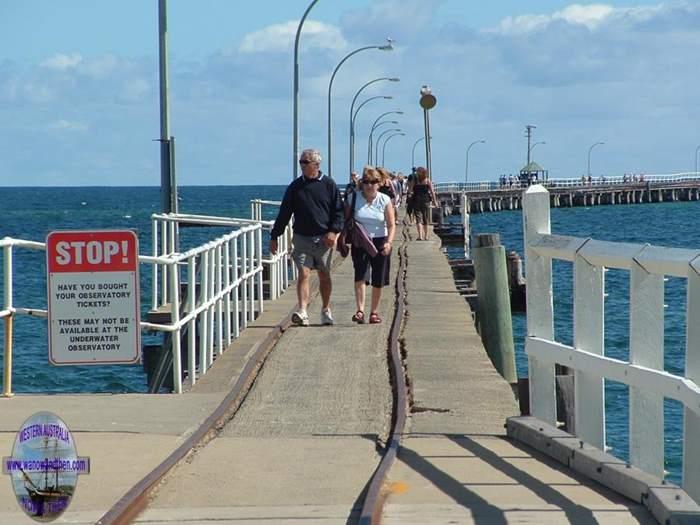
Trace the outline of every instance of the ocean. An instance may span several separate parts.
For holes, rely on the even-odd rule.
[[[43,242],[48,233],[55,230],[106,229],[132,229],[138,234],[141,254],[151,254],[151,215],[160,210],[160,196],[158,187],[130,187],[20,188],[0,188],[0,200],[5,211],[0,236]],[[552,209],[552,232],[622,242],[645,243],[687,248],[700,247],[700,231],[693,227],[693,218],[700,217],[700,202],[670,203]],[[15,316],[13,360],[13,391],[17,393],[116,392],[146,392],[146,377],[141,365],[53,367],[48,363],[46,321],[25,316]],[[179,212],[186,213],[250,218],[250,199],[280,200],[285,186],[186,186],[180,188]],[[627,311],[629,288],[627,272],[612,270],[606,275],[605,334],[606,356],[627,359],[629,317]],[[44,252],[19,249],[14,251],[14,306],[46,309],[46,273]],[[671,277],[666,284],[665,301],[668,305],[665,316],[666,370],[681,374],[684,368],[685,320],[685,281]],[[627,414],[628,389],[625,385],[607,381],[606,385],[607,443],[613,454],[624,459],[628,457]],[[501,233],[502,245],[523,255],[521,211],[502,211],[497,213],[473,214],[471,218],[472,233]],[[555,333],[559,341],[569,344],[572,340],[572,264],[564,262],[554,262]],[[665,408],[665,443],[666,465],[671,481],[680,482],[683,416],[680,403],[667,400]],[[513,314],[518,375],[527,376],[527,364],[523,349],[525,314]],[[181,248],[186,249],[199,244],[213,235],[209,229],[192,228],[182,231]],[[150,308],[150,271],[143,265],[141,271],[142,316]],[[448,257],[462,257],[458,249],[449,248]],[[274,209],[268,209],[266,218],[274,219]],[[154,336],[144,335],[143,344]]]

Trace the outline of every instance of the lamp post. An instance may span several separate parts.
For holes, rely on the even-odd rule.
[[[388,44],[380,46],[366,46],[356,49],[345,56],[337,65],[333,71],[329,82],[327,99],[328,112],[327,119],[328,149],[327,153],[328,157],[327,169],[328,175],[332,177],[332,139],[331,122],[332,118],[331,107],[332,103],[331,92],[334,79],[341,66],[352,56],[365,50],[376,49],[384,51],[389,51],[393,50],[392,42],[390,38],[387,38]]]
[[[476,144],[483,143],[485,143],[485,140],[479,140],[472,142],[468,147],[466,151],[465,170],[465,185],[468,181],[469,163],[469,152],[472,147]]]
[[[358,114],[361,108],[367,103],[373,100],[381,98],[390,100],[394,98],[391,96],[374,96],[376,97],[371,97],[367,99],[361,104],[358,107],[354,112],[351,121],[351,126],[352,132],[353,138],[355,134],[355,122]],[[353,156],[353,168],[354,166],[354,139],[353,140],[353,153],[352,158]],[[399,124],[396,120],[391,122],[395,124]]]
[[[698,153],[700,150],[700,146],[699,144],[696,148],[695,153],[695,158],[694,156],[695,162],[695,174],[697,177],[698,173]]]
[[[294,70],[293,93],[293,180],[297,178],[299,169],[297,163],[298,159],[299,139],[298,114],[299,98],[299,70],[298,57],[299,43],[302,27],[308,14],[318,0],[313,0],[307,8],[302,17],[297,28],[294,47]]]
[[[382,166],[385,166],[385,151],[386,145],[389,141],[391,139],[394,137],[399,136],[404,136],[407,134],[402,132],[398,132],[390,135],[385,139],[382,149]]]
[[[373,148],[372,150],[373,142],[372,140],[374,128],[378,127],[385,122],[379,123],[380,119],[387,115],[392,114],[403,114],[403,111],[399,110],[395,110],[393,111],[389,111],[382,114],[377,117],[372,125],[368,139],[368,158],[367,163],[372,165],[372,156]],[[384,121],[389,122],[398,124],[398,122],[394,121]]]
[[[532,152],[537,145],[542,144],[546,144],[546,142],[544,141],[540,141],[535,143],[530,147],[530,152]]]
[[[590,146],[588,152],[588,156],[587,173],[590,178],[591,174],[591,167],[590,169],[591,161],[591,153],[594,147],[599,145],[603,145],[606,143],[602,142],[596,142]]]
[[[414,144],[412,148],[412,159],[411,163],[412,169],[415,168],[415,149],[419,142],[425,140],[425,137],[420,137],[422,138],[417,139]]]
[[[389,133],[395,132],[399,132],[403,131],[399,128],[391,128],[393,129],[388,129],[383,131],[377,138],[375,143],[374,164],[375,164],[375,166],[379,159],[378,152],[379,154],[379,142],[381,138],[385,135]]]
[[[426,139],[425,141],[426,153],[426,165],[429,180],[432,180],[431,161],[431,138],[429,120],[429,110],[435,106],[437,101],[435,96],[432,93],[431,88],[427,85],[423,85],[420,90],[421,97],[419,101],[420,106],[424,109],[424,128],[425,130],[424,135]]]
[[[370,135],[376,130],[382,126],[386,124],[390,124],[397,125],[399,124],[399,122],[395,120],[390,120],[392,121],[382,121],[375,124],[370,132]],[[370,148],[372,151],[369,158],[367,162],[369,165],[373,164],[373,148]]]
[[[380,78],[374,79],[366,83],[358,90],[353,98],[350,108],[350,141],[349,162],[350,174],[354,169],[354,127],[353,123],[354,105],[359,95],[365,88],[374,83],[381,81],[397,82],[401,80],[397,77],[382,77]]]

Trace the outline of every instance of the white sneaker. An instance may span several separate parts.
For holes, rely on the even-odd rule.
[[[293,313],[291,319],[292,323],[299,326],[309,326],[309,318],[307,312],[304,310],[298,310]]]
[[[334,321],[331,312],[332,311],[328,308],[321,310],[321,324],[324,325],[333,325]]]

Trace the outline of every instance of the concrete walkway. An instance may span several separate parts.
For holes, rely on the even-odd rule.
[[[380,460],[377,448],[388,436],[392,405],[387,360],[386,344],[394,299],[393,287],[386,287],[380,313],[387,322],[377,325],[358,325],[350,320],[355,311],[352,262],[349,257],[334,271],[332,304],[335,326],[319,326],[320,297],[316,297],[309,308],[311,327],[293,327],[286,331],[271,353],[244,404],[215,440],[194,455],[191,461],[178,467],[160,487],[148,510],[138,519],[138,523],[181,523],[189,515],[204,519],[223,519],[225,523],[345,523],[348,517],[359,512],[358,502],[366,484]]]
[[[314,326],[287,330],[273,350],[240,411],[213,440],[175,468],[161,484],[148,509],[137,519],[136,523],[256,523],[352,523],[365,485],[376,467],[389,424],[391,397],[387,369],[386,341],[394,298],[393,287],[386,288],[381,310],[386,324],[357,326],[349,321],[354,309],[350,259],[336,269],[333,306],[337,324],[332,327]],[[412,242],[408,249],[408,315],[402,337],[413,394],[413,411],[398,460],[392,467],[383,523],[578,523],[655,523],[643,508],[599,489],[504,438],[504,418],[517,412],[511,388],[494,372],[474,330],[466,303],[455,290],[448,265],[436,242]],[[9,456],[17,427],[37,410],[51,410],[64,419],[74,433],[79,454],[92,457],[92,473],[80,478],[71,507],[56,523],[92,524],[132,486],[183,442],[218,407],[259,343],[295,304],[294,290],[289,290],[280,300],[266,304],[266,312],[249,327],[191,392],[181,395],[113,395],[23,396],[0,400],[0,451]],[[0,524],[34,523],[19,510],[8,480],[0,483]],[[311,307],[312,324],[318,321],[318,301]]]

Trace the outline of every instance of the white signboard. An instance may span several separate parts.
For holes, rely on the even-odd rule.
[[[62,231],[49,233],[46,243],[48,282],[49,361],[55,365],[118,364],[132,364],[140,361],[138,239],[134,231]]]

